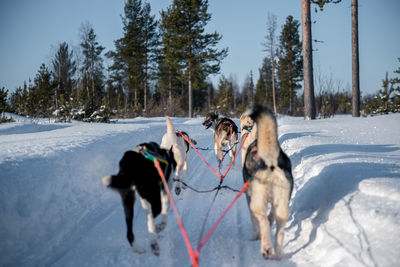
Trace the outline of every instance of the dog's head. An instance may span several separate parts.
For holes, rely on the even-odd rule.
[[[218,114],[217,110],[216,112],[211,112],[206,115],[204,119],[204,122],[202,124],[205,128],[206,129],[210,128],[214,122],[214,125],[218,119],[219,114]]]
[[[253,128],[255,123],[253,119],[248,115],[244,114],[243,113],[240,117],[240,121],[241,133],[244,134],[249,133],[252,129]]]

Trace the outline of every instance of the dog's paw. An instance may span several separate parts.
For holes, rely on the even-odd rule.
[[[181,191],[181,187],[180,186],[176,186],[178,187],[175,187],[175,191],[176,195],[180,195]]]
[[[166,222],[162,222],[156,225],[156,232],[158,233],[164,230],[167,224]]]
[[[157,241],[155,241],[151,243],[151,249],[154,255],[159,256],[160,254],[160,249]]]
[[[145,253],[145,249],[143,248],[135,242],[133,242],[132,245],[133,251],[136,253],[141,254]]]
[[[266,248],[268,249],[264,249],[262,252],[262,254],[264,258],[264,259],[268,260],[266,259],[271,259],[273,257],[274,253],[274,249],[272,248]]]

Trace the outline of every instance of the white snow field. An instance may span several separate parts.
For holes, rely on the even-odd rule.
[[[166,129],[165,118],[139,118],[119,121],[111,124],[94,124],[77,122],[62,124],[41,120],[34,121],[15,116],[16,122],[0,125],[0,266],[190,266],[191,262],[174,214],[170,208],[168,225],[160,235],[160,257],[151,254],[145,215],[138,200],[135,206],[134,231],[136,239],[147,251],[143,254],[135,254],[127,242],[124,214],[119,195],[103,186],[101,177],[118,172],[118,164],[124,152],[142,142],[155,141],[159,143]],[[329,119],[308,121],[298,118],[282,116],[278,118],[280,144],[291,159],[295,184],[290,206],[291,212],[286,231],[282,261],[264,260],[260,252],[260,241],[251,241],[252,228],[245,196],[241,197],[228,213],[200,252],[199,266],[400,266],[400,114],[364,118],[353,118],[349,116],[339,116]],[[200,230],[215,193],[198,193],[186,188],[179,196],[172,194],[192,245],[195,249],[199,241]],[[219,180],[192,149],[190,157],[188,184],[200,190],[211,189],[218,185]],[[202,118],[173,118],[174,127],[188,132],[198,143],[196,147],[213,148],[213,134],[202,127]],[[205,227],[206,234],[238,193],[222,189],[217,196]],[[240,155],[237,162],[228,174],[223,184],[239,190],[243,185]],[[213,150],[199,150],[214,168],[218,169]],[[227,168],[229,161],[228,156],[221,171]]]

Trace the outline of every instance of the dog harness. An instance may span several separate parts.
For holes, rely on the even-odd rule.
[[[187,133],[181,130],[176,130],[176,134],[177,136],[182,138],[183,135],[186,136],[187,139],[189,139],[189,137]],[[186,146],[186,153],[188,152],[190,147],[188,142],[184,139]]]
[[[135,150],[133,150],[134,152],[142,154],[145,158],[150,160],[154,162],[154,160],[156,160],[163,163],[167,166],[168,166],[168,161],[167,161],[156,154],[156,152],[151,150],[146,147],[146,145],[138,145]]]
[[[252,126],[244,126],[243,129],[249,131],[247,132],[251,132],[251,130],[252,130],[254,125]]]

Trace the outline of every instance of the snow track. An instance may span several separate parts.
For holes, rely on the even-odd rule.
[[[160,235],[160,257],[155,257],[150,250],[145,216],[138,200],[135,206],[134,231],[137,242],[147,250],[145,254],[134,254],[125,237],[126,231],[123,210],[118,194],[103,187],[101,177],[118,172],[118,163],[124,152],[142,142],[153,141],[159,142],[166,129],[164,118],[123,120],[114,124],[91,124],[74,122],[70,124],[50,124],[45,121],[34,123],[23,120],[8,124],[0,124],[0,252],[0,266],[165,266],[192,265],[174,215],[171,209],[167,227]],[[291,214],[286,227],[283,258],[280,262],[264,260],[260,253],[260,241],[250,241],[252,229],[245,196],[240,197],[200,252],[200,266],[261,266],[267,264],[271,266],[392,266],[399,262],[400,216],[400,115],[390,115],[365,119],[342,116],[327,120],[305,121],[301,118],[279,117],[279,140],[283,149],[291,158],[295,183],[291,204]],[[195,249],[199,241],[200,229],[215,192],[199,194],[187,188],[178,196],[172,194],[192,245]],[[188,184],[200,190],[211,189],[218,185],[219,179],[192,150],[190,158]],[[202,119],[173,118],[174,126],[185,131],[198,142],[197,146],[213,148],[212,133],[201,126]],[[206,224],[203,238],[238,193],[223,189],[218,194]],[[239,190],[243,185],[239,154],[236,163],[222,183]],[[199,151],[213,167],[218,170],[213,150]],[[227,155],[221,173],[227,169],[229,160]]]

